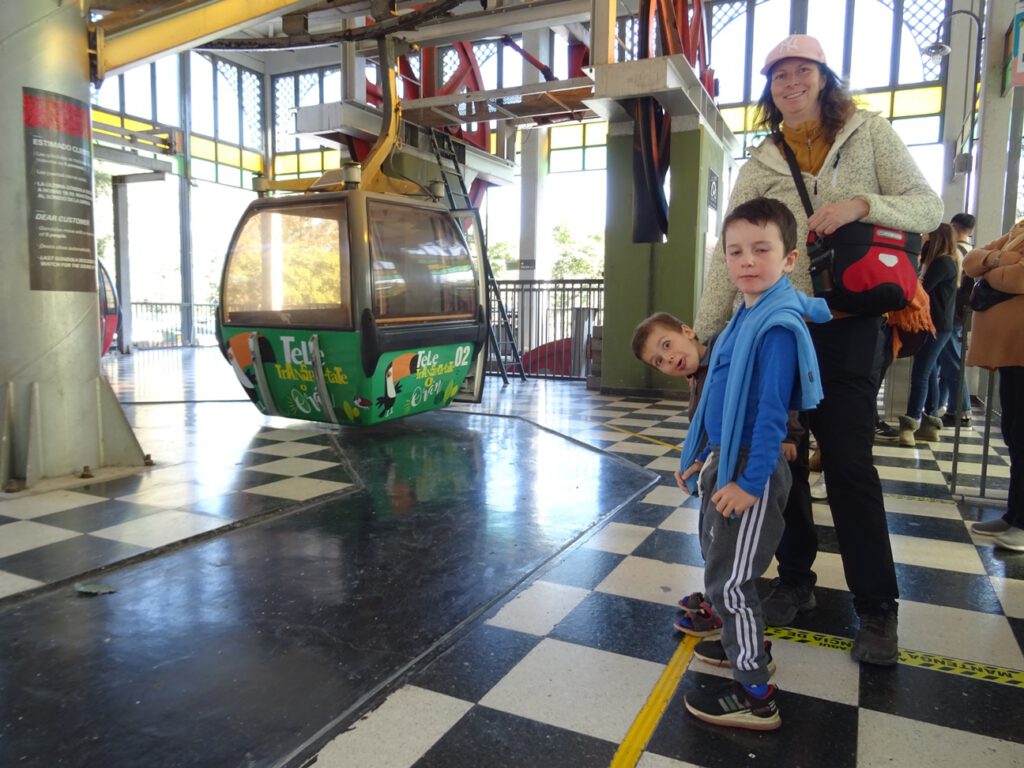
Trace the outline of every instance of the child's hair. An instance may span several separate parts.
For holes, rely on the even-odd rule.
[[[732,223],[741,220],[763,227],[770,223],[775,224],[779,230],[785,253],[788,254],[796,248],[797,232],[797,226],[795,218],[787,206],[776,199],[763,197],[757,197],[739,205],[728,214],[723,223],[722,234],[723,248],[725,244],[725,234]]]
[[[644,347],[652,332],[659,327],[678,330],[684,323],[670,313],[664,312],[658,312],[646,318],[637,325],[633,333],[631,344],[633,353],[638,360],[644,362],[642,356]]]

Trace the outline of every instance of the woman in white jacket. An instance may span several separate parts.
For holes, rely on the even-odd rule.
[[[759,103],[760,126],[773,134],[752,152],[737,176],[728,210],[756,196],[774,197],[787,205],[797,218],[799,259],[790,278],[796,288],[812,294],[805,244],[809,229],[826,236],[848,223],[858,220],[913,232],[931,232],[941,221],[944,207],[885,118],[858,109],[835,73],[827,67],[825,54],[815,37],[791,34],[768,54],[762,72],[768,79]],[[877,396],[881,372],[882,318],[834,312],[834,321],[811,327],[826,396],[808,419],[820,449],[841,557],[860,623],[851,654],[860,662],[888,665],[897,663],[897,585],[879,479],[872,458]],[[778,551],[779,576],[763,605],[767,624],[784,625],[815,605],[813,564],[818,546],[807,483],[807,450],[804,442],[793,468],[793,488],[786,512],[786,529]],[[728,279],[720,242],[715,251],[694,328],[702,340],[722,329],[734,310],[736,291]],[[808,219],[780,144],[783,139],[793,149],[815,211]]]

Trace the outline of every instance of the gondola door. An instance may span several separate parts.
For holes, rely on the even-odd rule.
[[[453,216],[464,234],[477,274],[480,308],[486,329],[490,327],[489,299],[484,252],[480,237],[480,217],[475,209],[453,211]],[[459,402],[480,403],[485,381],[486,365],[489,346],[485,341],[480,347],[458,392],[453,399]]]

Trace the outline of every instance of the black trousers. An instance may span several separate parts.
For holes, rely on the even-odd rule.
[[[809,415],[810,426],[819,446],[844,573],[858,613],[876,613],[891,609],[899,596],[879,478],[873,463],[872,448],[875,434],[876,400],[884,364],[884,338],[879,317],[850,317],[810,327],[821,371],[824,399]],[[808,500],[797,498],[787,503],[783,539],[777,551],[780,577],[793,584],[813,584],[816,578],[811,568],[817,553],[817,538]],[[794,473],[793,489],[799,493],[797,479]]]
[[[1015,527],[1024,528],[1024,366],[1013,366],[999,368],[1000,386],[1000,397],[1002,412],[1001,427],[1003,439],[1010,453],[1010,481],[1007,508],[1004,520]]]

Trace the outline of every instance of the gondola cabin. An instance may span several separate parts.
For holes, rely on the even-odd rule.
[[[99,306],[100,330],[100,352],[101,356],[105,355],[111,347],[115,334],[119,328],[121,319],[119,299],[111,276],[102,262],[97,261],[97,290]]]
[[[313,421],[366,425],[419,413],[448,405],[454,398],[478,400],[483,382],[483,353],[487,337],[486,284],[479,255],[447,207],[397,195],[352,190],[263,199],[250,204],[234,233],[223,271],[218,318],[220,346],[250,398],[263,413]]]

